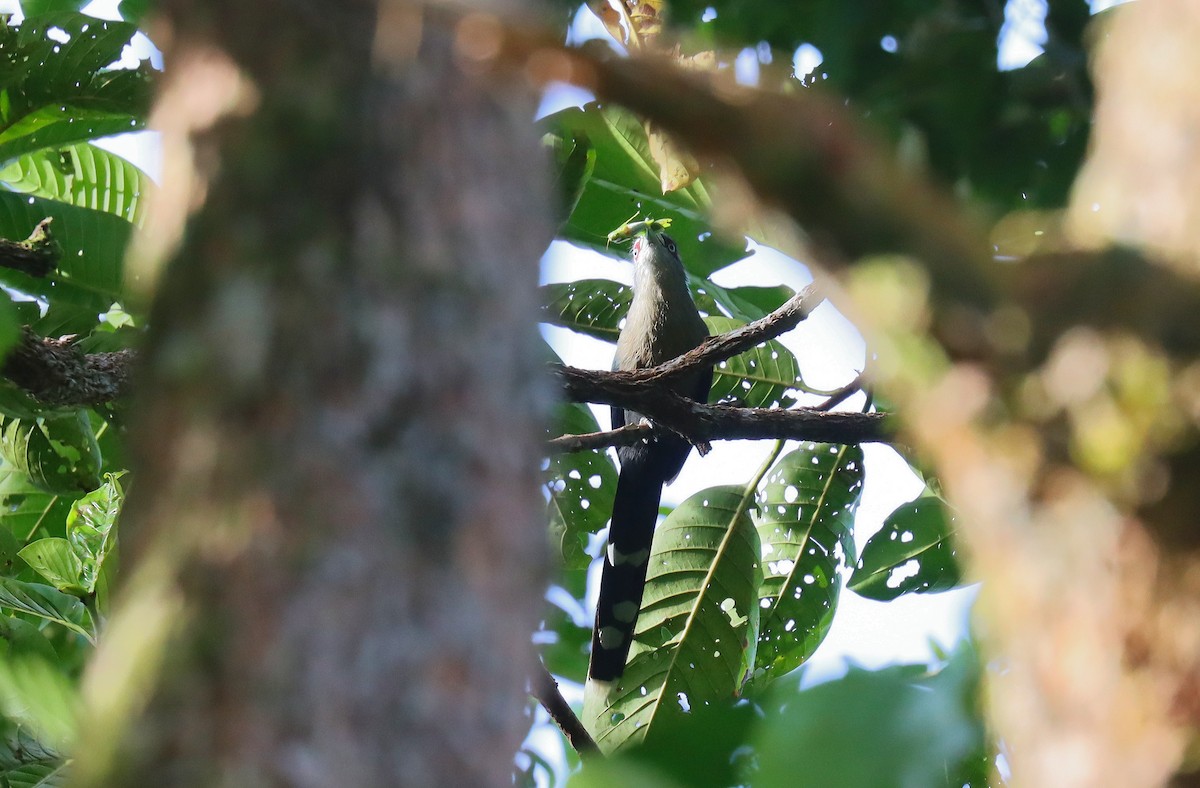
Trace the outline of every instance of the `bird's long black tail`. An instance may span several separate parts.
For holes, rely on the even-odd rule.
[[[661,460],[649,446],[639,446],[621,450],[621,468],[613,506],[608,545],[603,564],[588,676],[595,681],[613,681],[622,674],[632,641],[647,574],[648,562],[664,480]]]

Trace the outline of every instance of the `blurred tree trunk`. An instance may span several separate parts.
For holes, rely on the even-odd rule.
[[[427,23],[406,3],[246,3],[176,0],[165,4],[168,83],[163,100],[202,126],[205,103],[246,110],[197,140],[197,183],[207,178],[207,192],[158,288],[133,440],[138,481],[122,524],[128,582],[88,684],[90,732],[81,749],[77,775],[86,783],[120,785],[509,785],[512,757],[525,732],[524,680],[543,579],[543,539],[537,483],[540,416],[548,399],[538,372],[534,315],[537,262],[550,236],[541,156],[530,131],[531,97],[500,85],[481,85],[458,69],[450,32]]]

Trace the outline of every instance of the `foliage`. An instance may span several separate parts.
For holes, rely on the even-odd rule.
[[[127,346],[144,316],[127,312],[122,257],[132,230],[141,223],[151,181],[137,166],[93,143],[104,136],[143,129],[149,104],[152,72],[145,62],[135,69],[115,67],[137,29],[133,23],[105,21],[79,13],[80,2],[23,2],[24,20],[18,25],[0,19],[0,238],[22,241],[39,221],[52,216],[51,234],[63,252],[56,271],[43,280],[0,268],[0,319],[28,325],[39,335],[73,334],[87,350],[115,350]],[[75,734],[81,669],[102,631],[108,608],[108,580],[115,567],[125,468],[119,407],[49,408],[5,384],[0,390],[0,722],[0,783],[13,786],[64,785]],[[134,19],[144,11],[144,3],[126,3]],[[5,351],[17,334],[2,332]]]
[[[914,665],[873,672],[854,670],[842,680],[796,694],[793,671],[811,658],[835,619],[842,585],[874,601],[946,590],[961,584],[952,511],[933,491],[895,509],[855,556],[855,513],[865,479],[858,447],[806,443],[777,453],[759,475],[748,479],[731,469],[726,485],[695,493],[659,524],[638,628],[627,671],[603,708],[584,711],[605,752],[622,752],[623,760],[583,769],[581,784],[633,777],[643,784],[982,785],[998,780],[974,703],[979,659],[967,646],[932,672]],[[654,41],[665,17],[688,67],[731,68],[735,55],[753,55],[762,87],[787,92],[811,90],[838,95],[910,167],[928,169],[979,214],[1063,207],[1087,143],[1092,103],[1084,46],[1088,11],[1082,2],[1051,3],[1046,52],[1021,68],[1005,71],[997,65],[1003,13],[971,4],[885,3],[741,3],[650,0],[623,18],[612,3],[587,4],[618,42],[633,50]],[[789,288],[721,288],[712,275],[746,256],[743,239],[715,231],[709,218],[720,187],[700,164],[682,178],[685,161],[665,156],[659,133],[619,107],[594,103],[546,116],[536,124],[558,167],[561,240],[620,257],[608,233],[631,217],[670,219],[695,299],[712,333],[722,333],[768,314],[791,296]],[[727,361],[716,371],[712,400],[757,407],[794,407],[808,391],[797,357],[775,340]],[[591,278],[543,286],[543,321],[614,343],[632,294],[623,283]],[[578,605],[555,604],[540,634],[552,670],[580,682],[586,667],[586,617],[564,613],[583,609],[583,594],[571,591]],[[576,485],[565,483],[551,493],[553,540],[573,533],[567,564],[580,592],[585,553],[610,513],[589,508],[571,523]],[[596,450],[577,460],[554,459],[553,466],[602,463],[604,483],[579,495],[597,504],[617,470]],[[815,74],[791,74],[791,56],[803,45],[818,48],[824,60]],[[600,426],[580,412],[564,431],[593,431]],[[753,706],[755,724],[733,722]]]

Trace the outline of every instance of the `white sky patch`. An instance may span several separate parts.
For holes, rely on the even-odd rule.
[[[824,57],[820,50],[811,44],[806,43],[800,45],[796,50],[793,56],[794,73],[798,78],[802,78],[814,70],[823,62]]]
[[[755,48],[748,47],[741,50],[734,61],[734,71],[737,82],[744,85],[753,86],[758,84],[760,72],[760,63],[758,53]]]
[[[1005,6],[1005,20],[999,35],[997,65],[1000,70],[1010,70],[1023,67],[1043,52],[1043,46],[1047,40],[1045,22],[1047,7],[1045,0],[1010,0]]]

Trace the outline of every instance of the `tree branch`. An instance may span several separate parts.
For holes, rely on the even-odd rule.
[[[562,695],[556,681],[539,658],[530,681],[530,692],[541,704],[578,754],[582,760],[600,756],[600,752],[595,742]]]
[[[39,222],[25,241],[17,242],[0,238],[0,267],[16,270],[37,278],[43,278],[56,268],[61,255],[61,248],[53,238],[50,232],[52,218],[48,217]]]
[[[759,439],[789,439],[844,443],[887,441],[892,429],[885,414],[831,413],[812,408],[772,409],[699,404],[655,384],[697,368],[713,365],[797,326],[823,299],[811,284],[769,315],[733,331],[709,339],[688,353],[652,368],[634,371],[597,371],[552,364],[551,371],[561,382],[566,397],[572,401],[614,405],[633,410],[697,443],[710,440]],[[552,449],[560,451],[628,444],[642,438],[642,432],[620,430],[579,436],[564,436],[551,442]],[[856,388],[862,383],[857,379],[852,385]]]
[[[84,354],[67,339],[40,338],[28,327],[23,327],[20,338],[0,367],[1,374],[32,397],[48,405],[65,406],[89,406],[109,402],[125,394],[128,390],[135,352],[129,349],[113,352]]]
[[[645,384],[642,372],[613,372],[588,370],[552,364],[552,371],[561,383],[565,396],[572,401],[612,405],[635,411],[694,442],[717,440],[760,439],[787,439],[854,444],[868,442],[889,442],[893,437],[894,427],[890,414],[827,412],[812,408],[772,409],[700,404],[666,389]],[[601,436],[613,433],[594,433],[588,436],[588,448],[619,443],[604,444]],[[613,436],[623,443],[626,436]]]
[[[655,367],[619,374],[628,375],[632,381],[647,383],[658,383],[698,368],[717,364],[761,343],[774,338],[792,329],[807,317],[825,299],[811,283],[804,288],[772,313],[735,330],[709,338],[692,350],[676,358]]]

